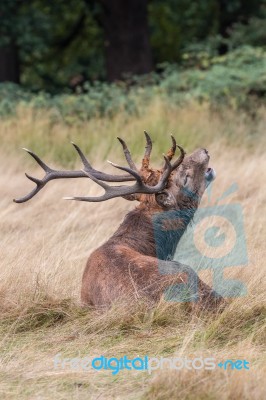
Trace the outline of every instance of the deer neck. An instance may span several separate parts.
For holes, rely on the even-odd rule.
[[[114,243],[124,244],[145,255],[155,257],[164,260],[169,260],[173,258],[177,245],[187,226],[193,217],[195,211],[191,210],[179,210],[163,211],[159,209],[146,210],[141,208],[136,208],[136,209],[128,213],[120,226],[113,236],[109,240]]]

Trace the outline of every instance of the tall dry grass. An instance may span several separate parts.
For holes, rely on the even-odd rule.
[[[148,399],[265,399],[265,393],[265,274],[265,212],[266,194],[265,181],[266,161],[263,147],[265,143],[264,127],[266,112],[261,108],[255,121],[243,113],[236,113],[230,110],[212,111],[205,106],[192,105],[182,109],[165,109],[163,105],[155,102],[148,111],[137,117],[118,116],[111,121],[97,119],[73,126],[53,125],[47,115],[32,115],[21,110],[18,118],[0,121],[1,155],[0,250],[0,394],[3,399]],[[77,142],[100,169],[109,170],[104,160],[122,161],[121,148],[114,142],[117,135],[126,139],[138,161],[143,151],[142,129],[149,130],[154,140],[154,165],[160,165],[161,153],[167,150],[169,139],[166,133],[174,133],[181,145],[191,150],[198,145],[207,147],[218,175],[210,201],[204,196],[201,206],[212,205],[234,181],[238,184],[238,192],[226,198],[222,203],[240,203],[243,208],[249,260],[248,265],[226,269],[226,276],[239,278],[248,286],[247,296],[234,299],[222,314],[191,316],[178,304],[163,303],[151,310],[144,304],[116,304],[109,310],[102,312],[93,309],[85,310],[79,305],[79,295],[82,272],[88,255],[112,234],[125,214],[136,205],[121,199],[115,199],[105,203],[94,204],[65,202],[61,198],[66,195],[99,194],[101,190],[89,180],[61,181],[52,182],[32,201],[19,205],[12,203],[11,199],[26,193],[32,186],[23,175],[24,169],[36,176],[42,176],[38,168],[18,151],[18,147],[30,147],[54,165],[79,165],[74,152],[67,143],[69,139]],[[114,376],[110,371],[72,371],[68,368],[55,370],[53,366],[53,357],[60,352],[62,357],[105,356],[165,356],[214,356],[217,360],[244,359],[250,361],[250,370],[236,371],[154,371],[150,376],[147,372],[123,371]],[[211,282],[211,274],[203,273],[201,278]]]

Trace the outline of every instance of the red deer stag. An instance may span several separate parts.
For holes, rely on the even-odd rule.
[[[208,167],[210,157],[206,149],[200,149],[187,156],[182,148],[178,145],[172,136],[172,146],[164,157],[164,166],[161,170],[150,168],[150,156],[152,148],[152,142],[150,137],[145,131],[146,145],[141,167],[138,171],[124,140],[118,138],[122,146],[129,167],[123,167],[110,163],[116,168],[125,172],[125,176],[108,174],[98,171],[93,168],[77,145],[73,144],[83,163],[84,169],[76,171],[58,171],[50,168],[34,153],[25,149],[45,171],[44,179],[37,179],[26,174],[26,176],[36,184],[36,188],[23,198],[13,201],[20,203],[27,201],[37,194],[51,179],[88,177],[104,189],[104,194],[98,197],[71,197],[65,198],[79,201],[98,202],[118,197],[122,197],[128,200],[136,200],[140,203],[135,209],[127,214],[124,220],[112,237],[90,255],[82,278],[81,299],[84,304],[99,307],[109,305],[123,296],[144,297],[157,302],[164,294],[168,300],[185,301],[191,305],[193,309],[215,308],[224,302],[223,298],[203,282],[191,268],[172,260],[179,240],[188,225],[191,221],[206,187],[215,177],[214,169]],[[111,186],[104,182],[125,182],[134,181],[133,185]],[[181,154],[177,160],[171,163],[178,146]]]

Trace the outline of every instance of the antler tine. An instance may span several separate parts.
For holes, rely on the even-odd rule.
[[[22,203],[27,201],[34,197],[48,182],[55,179],[76,178],[86,178],[89,176],[82,170],[78,170],[70,171],[72,170],[59,171],[51,168],[44,163],[36,154],[29,150],[24,148],[36,161],[41,167],[45,172],[45,176],[41,179],[35,178],[27,174],[25,174],[27,178],[35,183],[36,187],[30,193],[23,197],[18,199],[13,199],[14,202],[18,203]],[[72,142],[73,145],[80,157],[84,166],[85,171],[88,172],[97,179],[104,181],[115,182],[119,182],[134,181],[134,177],[131,175],[114,175],[108,174],[95,170],[90,164],[82,152],[79,147]]]
[[[112,162],[108,160],[106,161],[116,168],[127,172],[133,176],[138,182],[142,182],[142,178],[141,177],[138,173],[138,172],[133,170],[133,169],[126,167],[119,166],[119,165]]]
[[[130,168],[126,167],[122,167],[116,164],[111,163],[114,167],[128,173],[128,175],[114,175],[103,173],[94,169],[90,164],[78,146],[72,143],[79,155],[84,165],[84,170],[70,171],[69,170],[63,171],[52,169],[43,162],[36,154],[29,150],[25,149],[37,162],[45,172],[45,176],[41,179],[36,178],[26,174],[27,178],[35,183],[36,187],[27,195],[19,199],[14,199],[14,202],[18,203],[22,203],[27,201],[33,197],[51,180],[63,178],[73,178],[88,177],[105,189],[105,194],[99,197],[76,197],[66,198],[82,201],[88,201],[97,202],[102,201],[116,197],[125,196],[138,193],[149,194],[153,194],[157,193],[165,188],[168,179],[172,171],[180,165],[184,158],[185,154],[184,150],[179,145],[178,147],[181,153],[179,157],[172,166],[168,156],[164,155],[165,165],[161,176],[156,186],[150,186],[144,183],[139,173],[132,167],[136,165],[133,162],[129,151],[124,141],[120,139],[127,160],[130,165]],[[146,139],[147,143],[145,153],[146,161],[148,166],[152,145],[149,135],[145,132]],[[135,181],[135,184],[131,186],[111,186],[104,183],[101,181],[116,182]],[[175,142],[172,138],[174,148]]]
[[[36,195],[48,181],[49,180],[48,178],[54,171],[43,162],[36,154],[29,150],[25,148],[22,149],[24,150],[32,156],[45,172],[45,176],[42,180],[35,178],[31,176],[26,173],[25,174],[28,179],[32,181],[36,184],[36,188],[33,189],[30,193],[23,197],[19,199],[13,199],[14,202],[18,203],[22,203],[27,201]]]
[[[143,185],[142,180],[139,174],[135,171],[129,168],[125,167],[120,167],[119,165],[115,164],[110,161],[108,161],[113,167],[129,172],[136,180],[135,185],[131,186],[111,186],[104,183],[88,172],[88,171],[84,170],[84,173],[91,179],[105,190],[105,192],[102,196],[96,197],[84,197],[80,196],[76,197],[77,196],[71,197],[65,197],[62,199],[69,200],[83,201],[92,202],[99,202],[107,200],[113,198],[131,194],[136,193],[136,188]]]
[[[127,160],[128,164],[132,170],[137,171],[137,168],[135,164],[132,159],[131,154],[124,140],[119,137],[117,137],[117,138],[121,144],[122,145],[126,160]]]
[[[145,130],[144,133],[146,139],[146,143],[144,157],[142,161],[142,168],[147,169],[149,167],[150,157],[152,149],[152,141],[149,135]]]
[[[172,164],[172,171],[176,169],[183,161],[186,154],[186,153],[182,147],[178,145],[176,146],[178,147],[180,151],[180,155],[178,159]]]
[[[24,150],[32,156],[45,172],[50,172],[53,170],[45,164],[35,153],[26,148],[21,148]]]
[[[85,156],[79,147],[75,143],[71,141],[71,143],[74,147],[80,157],[85,168],[86,169],[91,170],[89,169],[93,169],[92,168],[91,164],[90,164]]]
[[[37,194],[42,188],[45,184],[40,180],[31,176],[26,173],[25,174],[27,178],[35,183],[36,183],[36,187],[27,195],[21,198],[12,200],[16,203],[21,203],[25,202],[29,200]]]
[[[178,147],[180,151],[180,155],[178,159],[171,165],[172,171],[176,169],[183,161],[186,153],[182,147],[176,144],[176,142],[175,138],[171,135],[172,142],[172,146],[167,153],[167,159],[170,161],[173,157],[175,154],[176,148]],[[166,163],[165,162],[163,169],[163,172],[167,167]]]
[[[135,179],[132,176],[128,175],[117,175],[107,174],[94,169],[88,161],[87,159],[81,150],[77,145],[72,142],[71,142],[74,147],[78,153],[81,159],[84,166],[84,171],[88,172],[90,175],[94,175],[97,179],[104,181],[114,182],[118,182],[131,181]]]
[[[172,166],[168,158],[168,157],[163,154],[163,155],[165,162],[165,167],[160,179],[159,182],[162,181],[165,183],[167,183],[167,181],[172,171]]]
[[[176,148],[177,146],[175,138],[174,139],[173,135],[171,135],[172,143],[172,147],[168,150],[167,155],[167,156],[169,160],[170,162],[175,154]]]
[[[126,171],[134,177],[136,181],[135,185],[129,186],[111,186],[104,183],[88,172],[89,171],[84,170],[84,173],[96,183],[100,185],[105,191],[104,195],[97,197],[64,197],[65,200],[71,200],[91,202],[99,202],[118,197],[120,197],[138,193],[149,194],[154,194],[159,192],[165,188],[168,179],[172,171],[172,167],[167,157],[165,155],[164,157],[166,165],[166,169],[161,176],[157,185],[153,186],[146,185],[142,180],[141,176],[135,171],[130,168],[126,167],[122,167],[109,161],[108,162],[116,168]]]
[[[145,157],[148,157],[149,159],[152,149],[152,142],[151,138],[147,132],[145,130],[144,133],[146,140],[145,153]]]

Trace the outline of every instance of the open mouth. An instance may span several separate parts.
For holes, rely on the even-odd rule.
[[[216,173],[214,169],[209,167],[206,171],[205,173],[205,177],[207,184],[211,183],[216,177]]]

